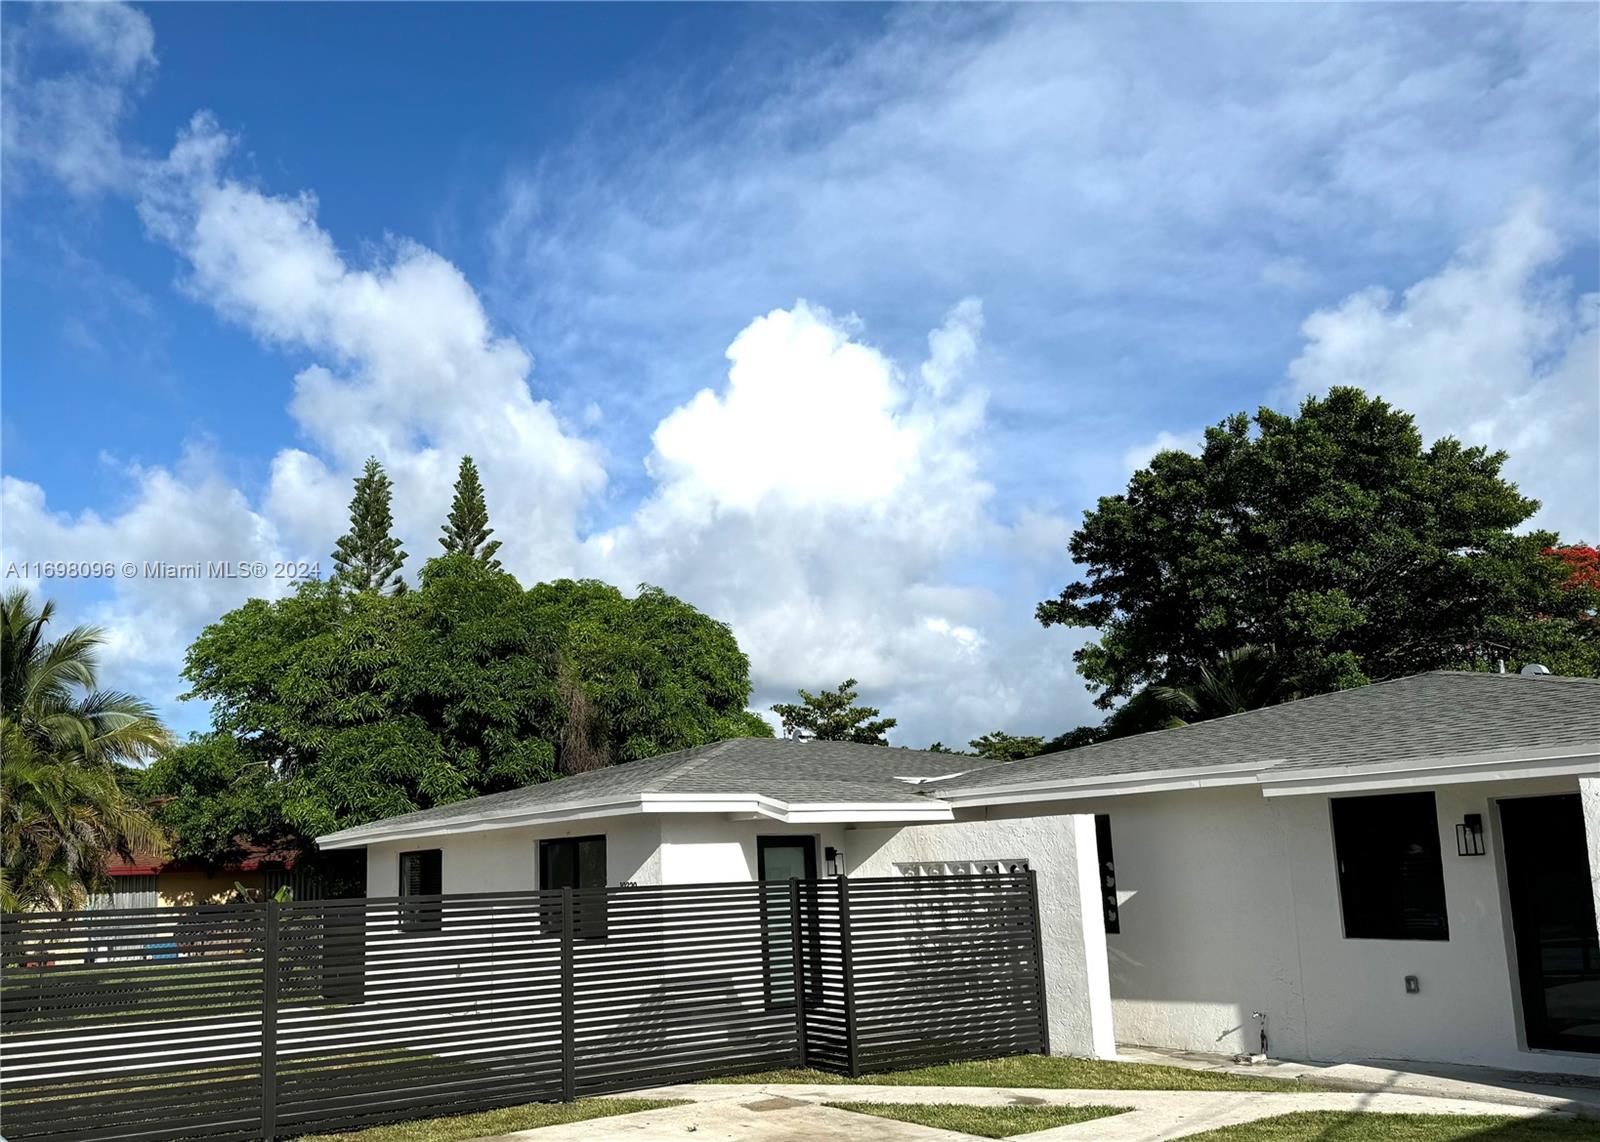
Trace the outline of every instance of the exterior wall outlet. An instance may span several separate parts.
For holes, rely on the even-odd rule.
[[[1420,986],[1419,977],[1415,975],[1408,975],[1404,977],[1404,984],[1406,993],[1411,994],[1416,994],[1420,993]]]

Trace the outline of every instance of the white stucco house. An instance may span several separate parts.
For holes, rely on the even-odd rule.
[[[1265,1031],[1270,1055],[1302,1060],[1403,1059],[1481,1064],[1535,1071],[1600,1075],[1600,951],[1594,922],[1600,891],[1600,679],[1435,672],[1004,765],[948,754],[839,743],[739,739],[372,823],[319,838],[323,848],[366,848],[369,895],[786,879],[792,875],[909,876],[1027,865],[1038,873],[1052,1050],[1109,1057],[1120,1043],[1219,1053],[1256,1052]]]

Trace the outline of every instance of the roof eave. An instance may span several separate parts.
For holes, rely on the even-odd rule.
[[[371,844],[433,836],[446,836],[561,822],[647,814],[688,813],[754,816],[787,823],[914,823],[953,820],[951,805],[928,797],[912,801],[856,802],[789,802],[755,793],[709,794],[640,793],[601,801],[511,810],[445,821],[424,821],[388,827],[363,826],[317,837],[318,847],[329,850],[358,848]]]
[[[1357,769],[1333,766],[1263,774],[1259,779],[1264,797],[1274,797],[1385,790],[1567,776],[1600,776],[1600,742],[1579,745],[1495,751],[1478,754],[1417,758],[1361,766]]]
[[[1280,759],[1080,777],[1055,777],[1010,783],[967,790],[938,790],[938,798],[957,808],[1023,803],[1032,801],[1071,799],[1139,793],[1255,784],[1259,773],[1279,763]]]

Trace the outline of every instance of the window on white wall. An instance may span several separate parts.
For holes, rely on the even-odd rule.
[[[1336,798],[1330,801],[1341,903],[1346,938],[1447,940],[1449,935],[1435,799],[1431,792]]]
[[[540,889],[546,892],[563,889],[586,890],[574,900],[575,921],[574,934],[579,939],[605,939],[607,927],[605,889],[607,885],[606,837],[596,836],[542,840],[539,846]],[[543,905],[545,923],[559,932],[561,920],[559,906],[547,899]]]
[[[415,932],[438,932],[442,926],[442,902],[437,899],[442,894],[442,851],[438,849],[408,851],[399,854],[399,895],[403,898],[399,913],[399,923],[402,931]],[[409,902],[412,897],[435,898],[420,902]]]

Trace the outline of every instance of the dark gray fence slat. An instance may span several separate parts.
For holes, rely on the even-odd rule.
[[[543,1100],[568,1099],[800,1064],[851,1073],[1048,1048],[1036,876],[999,876],[798,881],[314,901],[0,917],[0,1043],[8,1067],[0,1104],[12,1142],[157,1142],[186,1137],[272,1139]]]
[[[261,1107],[261,1130],[265,1142],[274,1142],[276,1134],[277,1029],[279,974],[279,910],[277,902],[269,899],[265,904],[263,947],[263,971],[260,1099]]]
[[[851,1078],[861,1074],[859,1063],[857,1011],[855,1000],[854,945],[852,938],[852,918],[850,902],[850,881],[842,873],[838,878],[839,910],[839,930],[842,988],[844,1011],[846,1069]]]

